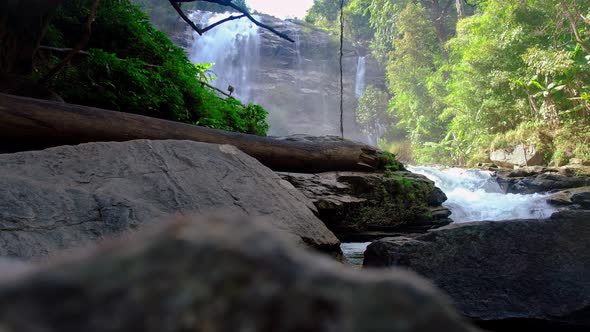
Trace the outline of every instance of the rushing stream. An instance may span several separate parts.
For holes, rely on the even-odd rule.
[[[454,168],[439,168],[418,166],[408,168],[412,172],[426,176],[447,195],[448,199],[443,205],[452,211],[451,219],[455,222],[464,222],[490,220],[502,220],[534,218],[539,219],[549,218],[555,210],[546,201],[546,195],[537,194],[527,195],[503,193],[499,186],[492,176],[492,172]]]
[[[503,193],[499,186],[492,176],[492,172],[454,168],[415,166],[409,166],[409,170],[415,173],[424,175],[431,180],[447,195],[448,199],[443,205],[452,212],[451,219],[456,223],[488,220],[492,221],[530,218],[541,219],[549,218],[556,210],[546,203],[546,195],[537,194],[527,195]],[[343,253],[354,265],[361,264],[364,251],[369,243],[343,243],[342,247]]]
[[[211,63],[215,64],[212,69],[217,79],[209,83],[226,92],[230,85],[236,90],[233,96],[247,104],[251,99],[250,87],[254,79],[258,65],[261,40],[258,31],[258,27],[248,20],[242,19],[227,22],[200,36],[195,34],[194,42],[189,53],[190,58],[193,63]],[[189,17],[203,25],[209,25],[226,17],[228,14],[193,12]]]

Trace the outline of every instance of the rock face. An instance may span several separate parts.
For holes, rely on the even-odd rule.
[[[180,214],[213,211],[227,211],[253,216],[269,216],[273,225],[289,234],[297,241],[322,250],[339,252],[339,241],[314,214],[314,205],[291,186],[257,161],[230,145],[217,145],[187,141],[154,141],[140,140],[121,143],[93,143],[76,146],[63,146],[42,151],[0,155],[0,256],[12,256],[28,258],[49,255],[60,249],[72,248]]]
[[[547,172],[543,171],[537,172],[528,172],[519,170],[511,172],[497,172],[496,179],[501,188],[507,193],[520,194],[524,194],[543,193],[555,190],[575,188],[579,187],[590,186],[590,176],[574,176],[552,172]]]
[[[363,241],[385,236],[400,232],[423,232],[431,228],[447,225],[452,221],[448,218],[451,212],[440,205],[446,200],[446,195],[424,176],[404,171],[386,173],[347,172],[330,172],[314,174],[278,173],[283,179],[290,182],[314,203],[319,212],[320,219],[343,241]]]
[[[303,331],[364,332],[411,332],[446,331],[453,332],[474,331],[449,307],[447,303],[429,283],[414,275],[403,271],[356,271],[341,265],[328,258],[310,254],[286,241],[266,225],[242,218],[226,219],[211,217],[206,219],[177,221],[158,231],[153,230],[133,240],[120,241],[80,258],[67,260],[38,271],[9,276],[0,283],[0,324],[3,332],[56,331],[62,332],[85,331],[89,332],[142,331],[174,332],[189,331],[224,331],[295,332]]]
[[[210,83],[225,91],[231,84],[235,89],[234,96],[246,104],[250,102],[262,105],[269,113],[267,119],[270,125],[269,135],[283,136],[296,134],[321,135],[340,135],[340,73],[339,62],[340,46],[338,37],[299,20],[281,20],[268,15],[256,14],[260,21],[290,36],[295,42],[290,42],[262,29],[258,29],[247,20],[235,20],[210,31],[203,37],[191,34],[188,51],[193,62],[202,63],[215,63],[211,70],[220,78]],[[371,56],[368,50],[357,48],[345,40],[343,64],[344,102],[344,123],[346,138],[366,141],[366,135],[361,135],[355,120],[357,101],[356,88],[371,84],[386,90],[383,67]],[[196,12],[191,15],[196,22],[209,24],[221,18],[205,12]]]
[[[527,146],[526,148],[524,144],[519,144],[513,149],[501,149],[490,152],[490,160],[495,163],[501,166],[507,167],[520,166],[532,166],[543,165],[544,163],[543,157],[541,153],[536,150],[534,146]]]
[[[284,21],[268,16],[261,16],[262,21],[293,37],[297,43],[291,43],[267,32],[261,32],[259,67],[252,90],[253,101],[262,105],[269,110],[268,120],[271,126],[271,134],[276,135],[308,134],[315,135],[339,135],[339,118],[340,88],[338,60],[339,52],[339,41],[337,36],[332,35],[299,21],[291,20]],[[350,43],[346,43],[344,62],[344,98],[345,132],[350,139],[361,139],[356,128],[354,115],[357,103],[355,92],[355,82],[358,60],[361,55]],[[367,75],[366,84],[382,85],[384,78]],[[379,67],[375,61],[368,61],[367,68]],[[369,73],[375,71],[368,69]]]
[[[590,282],[590,212],[571,212],[557,213],[548,220],[520,220],[501,222],[483,222],[453,225],[434,230],[425,235],[415,238],[390,238],[377,241],[370,245],[365,255],[365,266],[404,266],[430,279],[452,297],[455,306],[466,316],[482,322],[520,322],[524,325],[539,323],[559,328],[551,330],[560,331],[570,328],[590,329]]]
[[[576,210],[581,209],[586,210],[590,210],[590,187],[581,187],[572,189],[564,190],[554,194],[547,200],[549,204],[559,207]]]

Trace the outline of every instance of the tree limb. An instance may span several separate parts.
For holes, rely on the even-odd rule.
[[[47,73],[39,80],[39,84],[44,84],[48,82],[52,78],[58,74],[70,63],[74,56],[80,52],[86,45],[89,41],[92,30],[92,24],[94,21],[98,11],[100,0],[94,0],[92,7],[85,26],[85,30],[83,35],[78,43],[64,59]]]
[[[180,16],[187,23],[200,35],[218,25],[226,22],[232,20],[244,17],[247,17],[251,22],[260,27],[270,31],[281,38],[282,38],[294,43],[295,41],[287,35],[278,31],[271,27],[258,21],[246,10],[235,4],[230,0],[169,0],[170,3]],[[242,14],[239,16],[231,16],[212,25],[204,28],[199,27],[193,22],[188,17],[182,10],[179,4],[184,3],[194,2],[197,1],[202,1],[217,4],[222,6],[229,7]]]
[[[560,2],[565,12],[577,41],[586,52],[586,53],[590,55],[590,45],[587,44],[581,37],[578,30],[574,15],[572,13],[564,0],[561,0]]]
[[[217,26],[229,21],[244,18],[242,17],[246,17],[246,15],[240,15],[238,16],[230,16],[226,18],[212,24],[207,27],[202,29],[202,31],[203,33],[216,27]]]

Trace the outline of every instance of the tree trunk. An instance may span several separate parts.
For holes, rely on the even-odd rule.
[[[443,11],[440,6],[439,0],[431,0],[431,9],[433,20],[435,26],[437,37],[441,45],[441,46],[445,44],[447,40],[444,24],[444,15]]]
[[[32,69],[33,58],[46,31],[50,17],[54,10],[62,0],[2,0],[0,3],[0,76],[27,75],[31,73]]]
[[[0,94],[0,150],[10,152],[45,148],[55,146],[100,141],[125,141],[137,139],[146,139],[161,140],[165,139],[188,140],[220,144],[232,144],[275,171],[285,171],[305,173],[345,170],[370,171],[383,168],[383,159],[380,151],[367,145],[333,137],[325,138],[308,138],[300,137],[272,138],[229,132],[120,112],[116,112],[81,106]]]
[[[456,1],[456,5],[457,13],[458,20],[462,19],[465,17],[464,0],[454,0]]]

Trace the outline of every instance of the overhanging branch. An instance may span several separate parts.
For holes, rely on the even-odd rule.
[[[213,28],[225,22],[246,17],[254,24],[271,32],[278,36],[291,42],[296,42],[287,35],[278,31],[272,27],[258,21],[245,9],[235,4],[230,0],[169,0],[170,3],[184,21],[190,25],[192,29],[196,31],[200,35]],[[180,6],[181,3],[195,2],[196,1],[200,1],[212,3],[231,8],[242,14],[238,16],[231,16],[225,19],[219,21],[209,26],[202,28],[198,27],[182,10]]]

